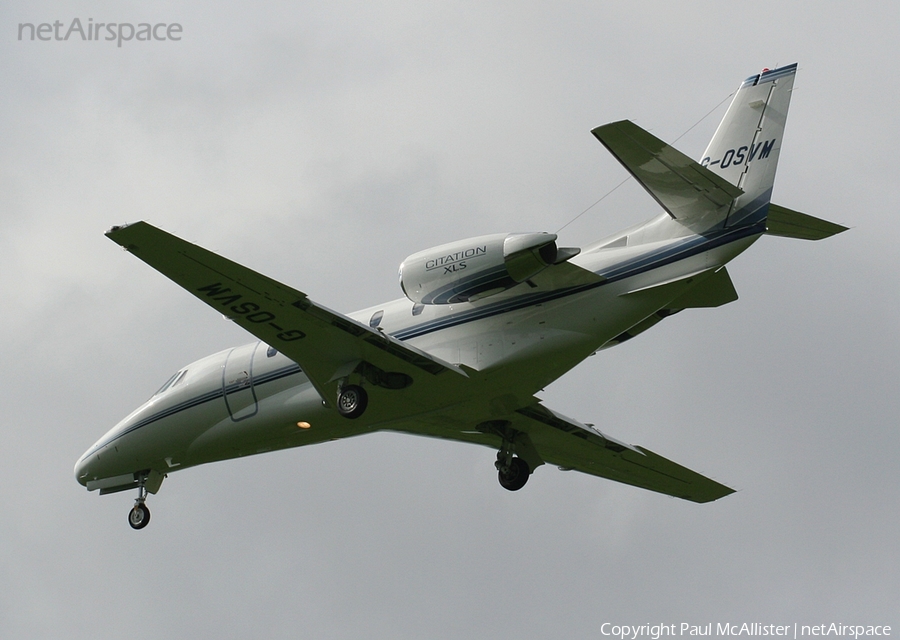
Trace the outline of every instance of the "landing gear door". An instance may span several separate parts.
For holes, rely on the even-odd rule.
[[[256,343],[232,349],[227,356],[223,370],[223,379],[222,379],[224,399],[232,420],[237,421],[250,417],[256,414],[258,410],[257,400],[253,383],[253,371],[254,357],[261,343]]]

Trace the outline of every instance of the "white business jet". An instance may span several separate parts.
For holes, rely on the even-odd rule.
[[[111,228],[107,236],[255,336],[259,341],[211,355],[179,370],[146,402],[99,439],[74,465],[78,483],[104,494],[136,489],[138,495],[128,521],[137,530],[148,524],[147,493],[155,494],[169,473],[205,463],[386,430],[467,442],[495,449],[500,485],[509,490],[520,490],[537,467],[547,463],[696,502],[714,501],[734,490],[643,448],[629,444],[544,406],[535,394],[598,350],[620,344],[685,308],[716,307],[738,299],[725,265],[764,234],[816,240],[843,231],[843,227],[770,203],[796,64],[753,75],[742,83],[701,161],[697,163],[629,121],[613,122],[592,132],[665,210],[653,219],[579,249],[558,247],[554,233],[517,233],[488,235],[443,245],[409,256],[400,267],[400,285],[406,297],[346,316],[327,309],[295,289],[142,222]]]

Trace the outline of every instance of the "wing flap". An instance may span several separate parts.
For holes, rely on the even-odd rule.
[[[426,381],[443,373],[459,381],[469,378],[463,370],[350,318],[313,302],[303,293],[200,247],[187,242],[144,222],[112,229],[105,235],[264,342],[274,347],[299,364],[325,401],[333,405],[338,383],[336,373],[354,369],[361,363],[377,371],[403,374],[415,381]],[[445,390],[451,392],[452,384]]]

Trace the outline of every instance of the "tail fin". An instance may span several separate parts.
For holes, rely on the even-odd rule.
[[[752,76],[743,82],[705,152],[700,164],[745,192],[734,200],[725,220],[725,227],[754,224],[765,219],[770,201],[797,64],[793,64]]]
[[[772,235],[810,239],[823,238],[844,231],[845,227],[814,218],[770,203],[779,154],[797,66],[793,64],[773,70],[767,70],[743,81],[699,164],[630,121],[620,121],[598,127],[591,131],[672,217],[697,233],[736,227],[756,227]]]
[[[847,228],[770,203],[770,201],[797,64],[793,64],[750,77],[741,85],[699,164],[630,121],[613,122],[594,129],[592,133],[604,145],[671,216],[696,233],[704,233],[729,227],[756,227],[770,235],[815,240],[843,232]]]

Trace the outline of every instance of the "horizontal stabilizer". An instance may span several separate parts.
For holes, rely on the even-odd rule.
[[[660,305],[672,310],[690,308],[703,308],[716,307],[739,299],[725,266],[717,269],[708,269],[682,275],[675,278],[624,292],[622,296],[650,298],[656,299]]]
[[[625,120],[601,126],[591,132],[619,161],[672,217],[699,231],[711,227],[725,219],[734,199],[741,195],[743,191],[630,121]]]
[[[769,204],[766,234],[784,237],[809,240],[820,240],[837,234],[847,230],[847,227],[827,221],[773,204]]]
[[[703,308],[718,307],[738,299],[738,295],[725,267],[714,272],[694,287],[670,303],[670,309]]]

